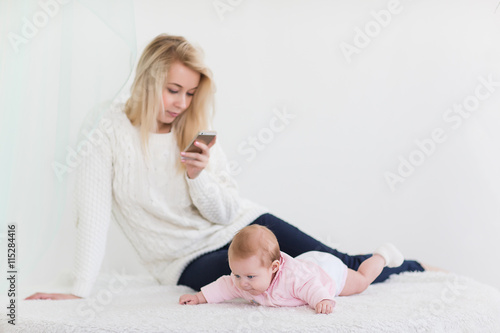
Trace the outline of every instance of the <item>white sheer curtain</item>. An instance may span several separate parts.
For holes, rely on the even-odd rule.
[[[4,237],[9,223],[17,223],[18,264],[20,285],[27,279],[35,280],[44,274],[57,276],[58,262],[71,255],[73,235],[69,234],[67,244],[59,250],[61,257],[53,259],[53,265],[44,257],[60,234],[74,229],[74,221],[68,221],[72,205],[72,179],[82,157],[82,150],[90,140],[86,135],[78,135],[84,123],[85,132],[91,132],[101,114],[124,86],[136,61],[136,37],[133,4],[131,0],[113,0],[109,1],[81,0],[74,1],[43,0],[39,1],[1,1],[0,6],[1,41],[0,104],[1,115],[0,126],[1,165],[0,232]],[[33,272],[41,262],[49,268],[37,274]],[[6,246],[2,238],[2,250]],[[7,283],[4,278],[0,285]]]

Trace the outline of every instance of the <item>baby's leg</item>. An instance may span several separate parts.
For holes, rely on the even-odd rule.
[[[347,296],[360,293],[367,289],[367,288],[378,276],[382,271],[385,265],[385,259],[380,255],[376,254],[364,261],[360,266],[357,271],[350,269],[348,269],[345,285],[340,294],[340,296]]]
[[[384,244],[375,251],[373,256],[362,262],[357,271],[350,269],[348,271],[345,285],[340,294],[340,296],[346,296],[360,293],[367,289],[367,288],[379,275],[385,266],[392,267],[400,266],[403,262],[404,258],[400,251],[392,244]]]

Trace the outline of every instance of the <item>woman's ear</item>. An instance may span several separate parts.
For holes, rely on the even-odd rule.
[[[271,265],[272,271],[272,273],[276,273],[278,271],[280,264],[279,260],[276,260],[272,262],[272,267]]]

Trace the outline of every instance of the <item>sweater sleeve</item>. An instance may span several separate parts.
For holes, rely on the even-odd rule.
[[[296,297],[306,302],[313,308],[321,301],[325,299],[331,300],[335,305],[334,296],[330,292],[321,282],[316,276],[312,276],[308,279],[304,280],[297,283],[294,292]]]
[[[215,281],[201,288],[203,295],[207,301],[207,303],[219,303],[228,300],[241,297],[241,294],[235,285],[230,275],[226,275],[219,278]]]
[[[240,201],[237,186],[229,171],[226,156],[217,142],[211,149],[211,154],[209,164],[206,169],[201,172],[198,177],[194,179],[190,179],[185,175],[191,198],[194,204],[198,209],[203,217],[214,223],[226,225],[232,222],[236,216],[240,207],[239,205]]]
[[[111,218],[112,202],[112,156],[109,139],[100,121],[101,126],[97,128],[87,137],[85,143],[89,150],[77,168],[75,191],[76,222],[77,230],[75,257],[73,272],[75,278],[72,293],[77,296],[88,297],[97,278],[104,257],[108,230]]]

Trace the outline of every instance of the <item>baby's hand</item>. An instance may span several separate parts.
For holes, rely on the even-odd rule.
[[[335,305],[335,301],[327,299],[325,299],[321,301],[316,305],[316,313],[319,313],[328,314],[333,312],[333,309]]]
[[[196,295],[186,294],[184,295],[182,295],[179,300],[179,304],[186,305],[195,305],[199,304],[199,301],[197,296]]]

